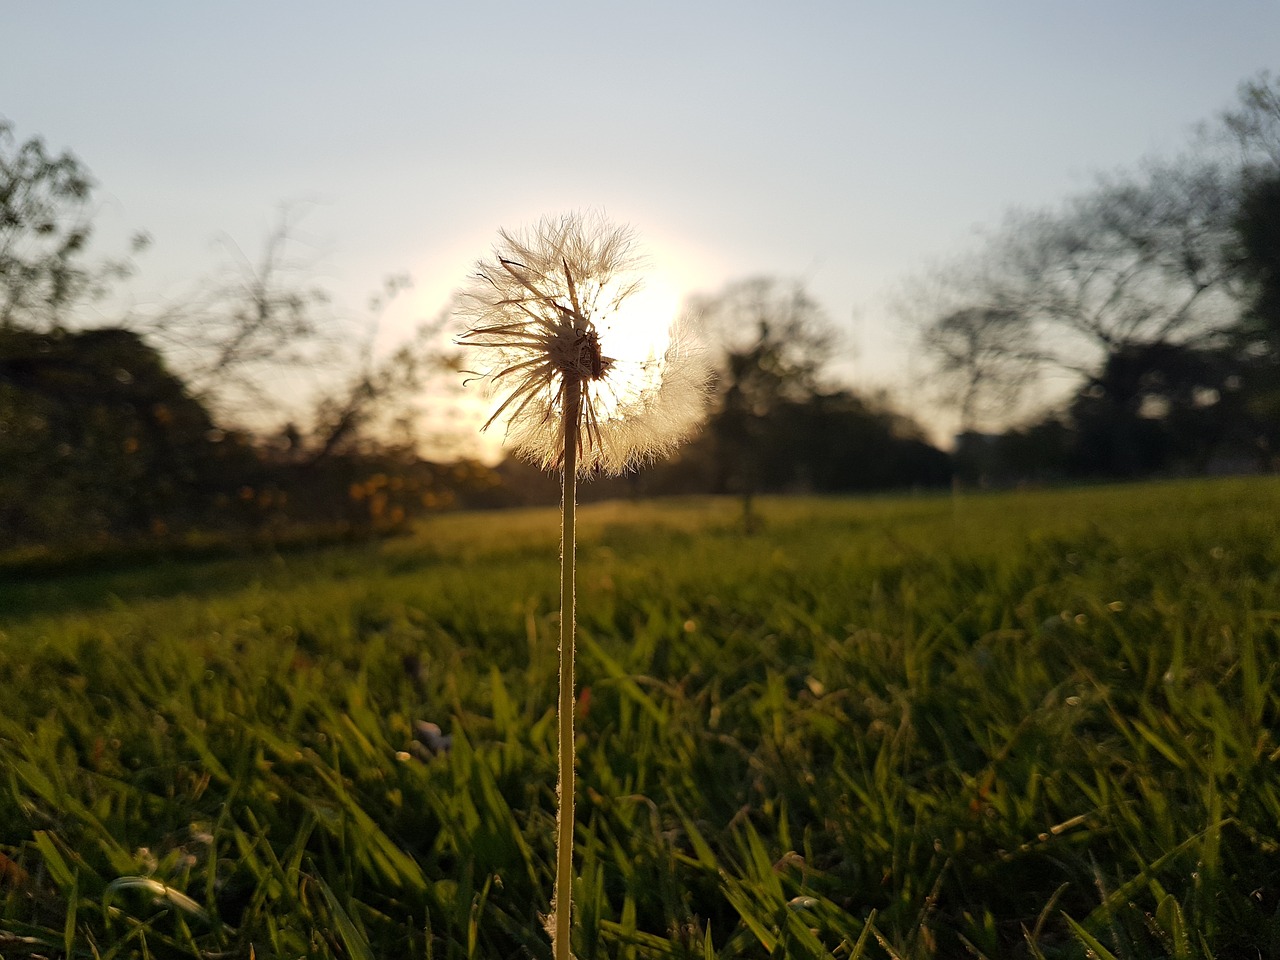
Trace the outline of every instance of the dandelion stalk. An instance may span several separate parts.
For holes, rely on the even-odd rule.
[[[563,427],[565,440],[562,494],[561,595],[559,660],[557,829],[555,886],[552,907],[554,926],[552,937],[555,960],[569,960],[569,952],[573,866],[573,840],[575,821],[575,741],[574,737],[576,600],[576,473],[579,409],[581,401],[581,385],[566,382]]]
[[[640,264],[630,232],[598,217],[571,216],[545,219],[534,230],[521,234],[502,231],[492,259],[480,261],[471,283],[461,294],[459,311],[467,327],[458,339],[485,361],[477,374],[496,396],[496,407],[485,427],[504,421],[507,442],[519,456],[563,473],[558,722],[558,767],[555,887],[548,927],[556,960],[570,959],[575,784],[574,681],[577,478],[602,473],[620,473],[669,452],[697,426],[703,416],[707,377],[705,367],[674,318],[633,313]]]

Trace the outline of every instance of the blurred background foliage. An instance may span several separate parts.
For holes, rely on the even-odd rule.
[[[1009,483],[1028,480],[1274,471],[1280,454],[1280,78],[1265,72],[1241,85],[1235,107],[1202,128],[1177,159],[1150,161],[1135,172],[1100,177],[1092,189],[1050,210],[1015,212],[973,253],[916,279],[903,309],[918,327],[945,393],[957,407],[961,428],[954,453],[956,475],[969,482]],[[1057,403],[1039,404],[1011,423],[1009,412],[1056,380],[1071,387]]]
[[[1047,211],[1015,211],[972,252],[911,279],[899,306],[907,335],[918,339],[928,371],[892,394],[864,392],[833,372],[847,351],[835,326],[797,280],[749,277],[691,302],[707,333],[716,378],[708,427],[674,461],[584,488],[584,498],[711,492],[740,495],[748,512],[755,494],[859,491],[963,484],[990,485],[1276,470],[1280,442],[1280,79],[1264,73],[1242,84],[1235,107],[1205,125],[1181,156],[1098,179],[1091,189]],[[197,296],[144,313],[118,304],[130,261],[95,259],[91,250],[94,179],[74,153],[53,153],[38,136],[22,141],[0,120],[0,540],[13,549],[81,550],[203,536],[349,535],[398,529],[428,510],[555,502],[556,485],[518,462],[488,466],[456,456],[442,404],[461,379],[444,316],[427,322],[389,355],[372,349],[378,311],[410,281],[391,276],[361,319],[341,318],[291,250],[296,211],[285,210],[254,261],[242,255],[231,276],[204,284]],[[959,423],[954,443],[942,442],[922,424]],[[303,395],[289,377],[304,372],[314,379]],[[131,253],[143,252],[150,238],[139,233]]]

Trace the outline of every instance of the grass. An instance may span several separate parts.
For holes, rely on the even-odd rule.
[[[579,957],[1223,957],[1280,953],[1280,482],[1262,478],[937,498],[763,501],[764,531],[743,536],[734,502],[701,499],[579,508],[578,809],[575,950]],[[0,955],[7,957],[549,957],[539,915],[548,909],[553,874],[558,513],[551,510],[436,517],[411,538],[277,555],[148,563],[61,575],[5,573],[0,598]],[[414,724],[430,720],[454,739],[448,753],[427,750]]]

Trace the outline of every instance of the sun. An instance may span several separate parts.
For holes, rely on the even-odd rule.
[[[615,303],[612,308],[601,313],[595,324],[600,353],[606,367],[599,378],[588,384],[599,416],[605,422],[624,417],[661,388],[680,307],[680,296],[674,284],[663,275],[646,272],[640,287],[618,296],[634,278],[624,277],[610,283],[617,290],[603,289],[596,303]]]

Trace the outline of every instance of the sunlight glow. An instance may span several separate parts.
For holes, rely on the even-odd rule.
[[[668,350],[671,344],[680,298],[674,285],[661,275],[646,275],[644,285],[624,298],[617,307],[597,318],[597,328],[602,356],[613,360],[604,379],[588,384],[598,415],[606,421],[625,416],[637,404],[642,405],[661,387]],[[613,291],[605,290],[597,302],[609,303]]]
[[[561,256],[554,251],[536,265],[558,303],[526,301],[523,314],[513,317],[511,328],[496,327],[484,347],[490,351],[482,367],[485,383],[481,436],[489,439],[484,455],[494,460],[498,455],[497,437],[503,450],[519,451],[550,469],[559,454],[540,450],[556,439],[547,428],[562,416],[561,393],[566,372],[575,368],[583,390],[582,423],[593,432],[592,454],[611,471],[645,460],[665,443],[672,446],[687,433],[685,408],[701,411],[705,394],[702,356],[685,321],[684,306],[692,260],[665,247],[656,252],[646,244],[644,249],[622,259],[601,273],[588,271],[569,287],[561,281]],[[538,260],[538,256],[522,249],[514,261]],[[511,401],[523,383],[525,392]],[[490,292],[482,288],[480,302]]]

